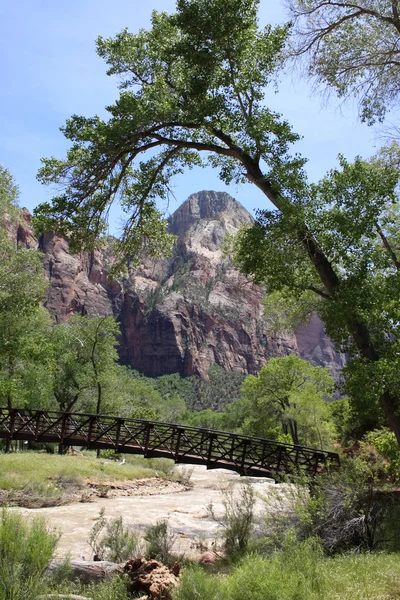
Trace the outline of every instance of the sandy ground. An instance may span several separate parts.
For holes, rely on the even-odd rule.
[[[147,526],[154,524],[161,519],[168,519],[169,527],[177,537],[173,550],[188,555],[195,555],[202,551],[199,546],[211,548],[218,534],[219,525],[208,515],[207,506],[212,503],[217,515],[223,512],[223,490],[234,489],[248,478],[242,478],[235,473],[221,469],[210,471],[201,466],[194,466],[191,478],[192,488],[185,491],[179,484],[167,485],[161,481],[158,488],[157,480],[151,480],[147,486],[140,483],[133,495],[119,495],[115,497],[98,498],[93,502],[85,503],[79,502],[62,506],[36,509],[14,508],[25,515],[41,515],[45,517],[49,525],[62,532],[55,557],[70,555],[71,559],[92,559],[92,553],[87,541],[90,531],[100,511],[104,507],[106,517],[122,517],[127,525],[131,525],[144,532]],[[258,494],[265,496],[278,487],[272,480],[249,478]],[[263,503],[257,499],[257,510],[261,512]]]

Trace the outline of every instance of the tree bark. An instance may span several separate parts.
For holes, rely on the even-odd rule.
[[[124,565],[113,563],[106,561],[83,561],[73,560],[69,563],[71,568],[69,578],[72,580],[79,579],[84,583],[89,583],[108,579],[117,574],[122,573]],[[51,574],[57,571],[60,566],[64,564],[63,560],[54,559],[49,564],[47,571]]]

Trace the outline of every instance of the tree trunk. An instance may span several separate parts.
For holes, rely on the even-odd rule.
[[[85,583],[97,582],[104,579],[108,579],[114,575],[121,573],[124,565],[113,563],[106,561],[84,561],[72,560],[69,564],[71,568],[69,577],[72,581],[78,579]],[[63,565],[65,561],[57,559],[53,559],[48,566],[47,571],[51,574],[55,572]]]
[[[102,397],[102,388],[101,384],[98,380],[97,383],[97,387],[98,393],[96,410],[96,414],[99,415],[100,413]],[[101,456],[101,450],[97,448],[96,457],[99,459]],[[97,376],[97,370],[96,372],[96,378]]]
[[[321,252],[317,251],[315,242],[311,240],[313,242],[307,241],[306,245],[310,258],[314,265],[322,282],[333,300],[327,300],[335,302],[335,296],[339,287],[339,281],[329,262]],[[358,351],[360,356],[372,363],[377,362],[380,358],[373,344],[368,328],[364,323],[352,320],[351,315],[348,322],[349,332]],[[395,435],[399,446],[400,446],[400,400],[398,396],[391,395],[389,391],[385,391],[378,399],[383,410],[389,426]]]
[[[328,258],[319,247],[308,227],[304,224],[298,229],[298,239],[305,249],[328,295],[327,301],[334,301],[340,286],[340,281]],[[257,162],[247,155],[237,156],[246,169],[247,178],[259,188],[279,211],[284,213],[285,209],[284,199],[280,195],[279,191],[275,190],[272,184],[263,174]],[[350,334],[361,357],[371,362],[376,362],[380,359],[374,347],[367,327],[361,322],[355,322],[349,318],[348,325]],[[393,431],[400,447],[400,398],[386,391],[380,396],[379,401],[391,430]]]

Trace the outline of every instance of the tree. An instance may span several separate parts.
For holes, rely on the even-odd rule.
[[[314,235],[338,280],[334,295],[320,286],[306,256],[296,242],[299,227],[293,215],[266,211],[259,215],[257,228],[243,230],[235,258],[244,270],[255,274],[258,281],[264,281],[273,295],[272,301],[291,317],[293,305],[320,313],[327,332],[349,356],[350,360],[345,368],[346,390],[364,420],[379,419],[379,410],[389,420],[386,402],[388,397],[397,398],[400,387],[398,351],[398,326],[400,317],[398,300],[400,280],[397,236],[392,234],[391,229],[398,221],[396,186],[399,172],[379,159],[368,163],[357,158],[353,165],[341,157],[341,168],[332,170],[318,185],[310,186],[308,197],[304,198],[300,213]],[[397,418],[397,399],[392,417]],[[268,262],[264,259],[268,251]],[[392,430],[396,427],[392,419]]]
[[[243,426],[248,433],[264,437],[268,437],[270,431],[279,422],[282,426],[284,433],[290,435],[292,443],[313,446],[317,446],[322,448],[333,441],[334,428],[330,418],[329,404],[325,401],[333,394],[334,383],[327,370],[320,367],[314,367],[306,361],[296,356],[288,356],[281,358],[273,358],[262,368],[257,376],[249,375],[245,380],[242,387],[242,398],[247,403],[246,420]]]
[[[224,182],[250,182],[258,187],[272,203],[274,211],[261,213],[253,230],[242,236],[242,248],[238,263],[248,272],[256,274],[259,280],[268,275],[268,284],[287,278],[291,288],[308,289],[320,297],[326,307],[324,315],[337,313],[360,363],[376,367],[382,358],[379,340],[375,340],[364,311],[349,304],[350,283],[357,294],[359,279],[347,276],[337,258],[338,251],[347,266],[351,261],[351,247],[363,237],[362,226],[369,234],[371,222],[361,215],[371,213],[374,224],[382,205],[393,198],[398,175],[388,167],[381,170],[382,186],[366,167],[359,182],[355,168],[343,192],[345,200],[336,213],[349,215],[346,223],[352,223],[352,193],[360,212],[355,228],[343,232],[334,245],[327,244],[327,239],[334,240],[330,229],[325,237],[322,218],[313,232],[313,209],[322,216],[324,187],[315,188],[308,183],[304,170],[304,158],[289,155],[289,146],[298,139],[286,121],[264,105],[265,87],[274,80],[287,34],[287,27],[257,29],[258,0],[177,0],[177,14],[153,13],[151,30],[132,34],[125,30],[112,39],[98,38],[97,51],[109,65],[109,74],[122,77],[119,101],[108,108],[110,120],[74,116],[65,124],[64,135],[73,143],[64,160],[46,159],[38,177],[45,183],[61,185],[63,193],[35,211],[37,227],[54,229],[70,236],[75,248],[81,247],[85,240],[92,244],[101,231],[110,205],[117,197],[129,215],[121,244],[129,254],[135,253],[142,240],[153,253],[165,250],[170,241],[161,225],[156,229],[155,198],[168,196],[170,178],[188,166],[210,164],[218,169]],[[381,378],[377,395],[387,421],[400,443],[400,401],[398,389],[389,385]],[[269,271],[270,249],[266,249],[268,239],[277,251]],[[371,287],[363,287],[366,306],[371,298]],[[363,204],[358,193],[360,187],[368,193]],[[367,191],[368,172],[376,188]],[[274,240],[269,236],[271,223],[278,237]]]
[[[163,397],[157,389],[153,380],[144,376],[122,365],[118,365],[114,370],[113,376],[108,382],[108,386],[112,395],[108,400],[106,407],[107,412],[129,418],[156,420],[161,417],[164,420],[168,420],[163,413]]]
[[[289,0],[289,7],[293,22],[294,41],[292,51],[296,57],[303,55],[307,56],[309,73],[318,82],[334,89],[339,97],[354,96],[360,98],[360,107],[361,119],[371,124],[377,120],[382,120],[389,108],[397,105],[400,91],[400,5],[398,0]]]
[[[41,304],[48,284],[40,261],[40,254],[34,249],[29,249],[19,246],[12,238],[12,232],[18,225],[19,214],[17,201],[18,197],[18,189],[8,171],[0,166],[0,398],[11,409],[17,401],[20,406],[35,403],[37,407],[46,405],[50,382],[48,374],[49,370],[48,338],[50,327],[50,317]]]
[[[104,390],[108,379],[112,378],[118,356],[116,348],[119,329],[113,317],[108,316],[92,317],[73,315],[68,322],[54,326],[52,336],[54,355],[53,390],[60,410],[67,411],[76,410],[78,401],[81,401],[81,410],[91,410],[97,414],[103,410]]]

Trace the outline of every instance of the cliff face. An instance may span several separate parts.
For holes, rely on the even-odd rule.
[[[75,312],[92,315],[106,314],[116,316],[121,328],[120,358],[122,362],[151,376],[177,372],[183,375],[198,374],[205,378],[210,365],[216,363],[226,369],[246,373],[257,373],[269,357],[295,353],[309,360],[314,364],[329,367],[336,378],[344,363],[344,357],[337,352],[325,334],[320,320],[316,317],[290,337],[267,338],[264,332],[264,317],[261,303],[263,291],[235,269],[223,255],[222,246],[226,233],[235,234],[241,225],[252,222],[252,217],[241,205],[227,194],[214,192],[200,192],[191,196],[170,218],[170,231],[178,236],[175,252],[173,258],[163,261],[145,261],[139,268],[116,282],[107,278],[107,252],[98,251],[71,255],[66,240],[51,234],[45,234],[37,241],[33,238],[29,222],[29,214],[24,213],[25,225],[18,228],[18,240],[32,247],[36,242],[44,255],[43,263],[50,283],[45,305],[59,322]]]

